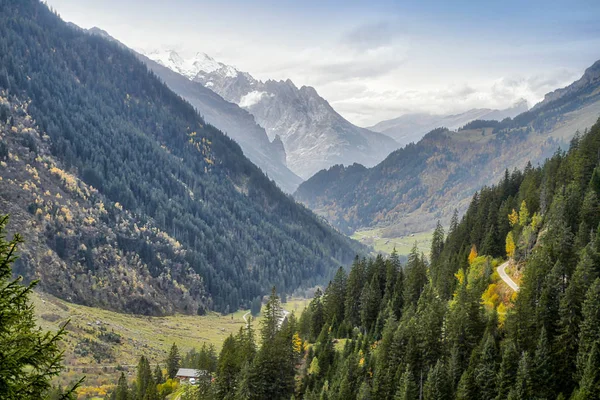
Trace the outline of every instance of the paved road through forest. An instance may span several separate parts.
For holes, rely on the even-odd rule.
[[[497,268],[497,270],[502,280],[515,291],[519,292],[519,287],[511,278],[506,272],[505,270],[508,265],[509,265],[509,261],[506,261]]]

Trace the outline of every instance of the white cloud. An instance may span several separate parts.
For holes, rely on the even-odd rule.
[[[559,87],[563,87],[578,79],[580,73],[570,70],[560,69],[543,74],[528,76],[513,76],[487,80],[477,83],[465,81],[459,84],[452,84],[431,89],[419,89],[405,90],[392,88],[382,91],[357,89],[354,93],[344,93],[344,97],[332,101],[332,106],[348,119],[361,126],[370,126],[382,120],[394,118],[406,113],[421,112],[427,112],[437,114],[459,113],[472,108],[492,108],[499,109],[508,108],[521,99],[526,99],[531,106],[543,99],[545,94]],[[332,93],[336,92],[335,86],[331,88]]]
[[[258,103],[262,100],[263,96],[267,95],[267,93],[263,91],[252,91],[241,97],[239,104],[239,106],[244,108],[253,106],[254,105]]]
[[[184,53],[205,52],[216,59],[250,73],[258,79],[292,80],[297,86],[312,85],[342,115],[356,124],[365,126],[409,112],[453,113],[473,108],[506,108],[522,97],[532,105],[546,93],[573,81],[596,59],[600,41],[596,24],[589,24],[587,36],[576,36],[574,27],[561,25],[561,37],[556,37],[557,28],[535,31],[535,23],[525,18],[521,25],[508,21],[509,30],[480,31],[486,24],[462,27],[463,20],[449,20],[442,24],[437,23],[430,12],[421,17],[399,12],[400,8],[392,6],[390,13],[372,12],[371,4],[359,13],[351,14],[352,6],[327,9],[322,12],[288,13],[282,5],[277,14],[272,8],[262,9],[247,5],[218,2],[187,7],[182,14],[182,2],[177,0],[168,7],[157,1],[138,8],[131,2],[108,1],[112,7],[92,0],[49,0],[66,18],[85,27],[98,26],[133,48],[173,48]],[[261,94],[246,98],[244,104],[260,101]]]

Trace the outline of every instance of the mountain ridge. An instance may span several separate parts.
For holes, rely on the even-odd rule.
[[[529,161],[534,165],[543,161],[561,147],[565,149],[577,131],[582,132],[596,122],[600,113],[600,81],[585,76],[565,88],[562,95],[517,116],[503,121],[481,121],[477,124],[468,124],[473,128],[456,131],[441,128],[431,131],[419,141],[394,152],[374,168],[360,170],[335,167],[318,173],[299,187],[294,196],[343,231],[350,234],[358,229],[377,227],[385,228],[385,234],[392,237],[433,229],[436,219],[448,223],[455,209],[463,213],[471,195],[491,181],[499,180],[506,169],[524,168]]]
[[[529,109],[527,100],[521,99],[508,108],[500,110],[484,108],[476,109],[472,109],[456,114],[409,113],[393,119],[382,121],[368,128],[368,129],[386,134],[392,137],[399,143],[400,147],[412,142],[416,142],[428,132],[434,129],[443,127],[453,130],[457,129],[474,120],[493,120],[500,121],[506,118],[512,118],[521,113]]]
[[[306,86],[298,87],[289,79],[259,81],[246,72],[242,72],[232,67],[221,64],[219,69],[200,70],[193,80],[216,92],[225,99],[241,106],[252,114],[260,126],[264,127],[270,139],[279,135],[285,147],[289,168],[302,178],[307,179],[320,169],[340,163],[348,165],[357,162],[370,166],[374,165],[387,156],[389,149],[397,146],[394,140],[384,135],[353,125],[336,112],[327,101],[320,96],[314,88]],[[154,54],[145,54],[151,58]]]

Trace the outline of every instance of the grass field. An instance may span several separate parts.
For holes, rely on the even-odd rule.
[[[56,331],[65,321],[70,320],[63,343],[67,368],[56,383],[64,385],[85,375],[86,379],[85,386],[98,387],[114,383],[119,373],[117,369],[133,370],[141,355],[146,355],[152,364],[165,362],[166,354],[172,343],[176,343],[183,355],[193,348],[200,348],[203,343],[214,345],[218,353],[225,338],[232,333],[236,333],[244,324],[243,316],[248,310],[241,310],[225,316],[215,313],[201,316],[178,315],[162,317],[150,317],[125,314],[69,303],[47,294],[35,292],[32,297],[37,320],[42,329]],[[283,305],[284,309],[299,315],[310,300],[293,298]],[[120,343],[105,339],[108,334],[120,338]],[[261,318],[259,314],[254,325],[258,329]]]
[[[408,255],[416,242],[419,250],[427,255],[430,253],[432,231],[422,232],[416,233],[409,235],[393,238],[383,237],[381,229],[376,228],[374,229],[357,231],[352,236],[352,238],[373,247],[375,251],[387,254],[391,254],[395,247],[399,255]]]

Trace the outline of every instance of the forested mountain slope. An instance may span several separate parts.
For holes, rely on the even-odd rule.
[[[0,88],[2,93],[0,193],[2,211],[17,215],[10,228],[29,227],[19,272],[30,278],[41,278],[41,287],[61,297],[118,310],[157,314],[179,311],[195,312],[209,306],[220,311],[237,308],[274,286],[288,292],[303,284],[312,284],[328,276],[336,265],[349,263],[360,247],[331,228],[285,194],[243,155],[238,144],[202,120],[193,107],[167,88],[134,54],[100,37],[88,35],[67,25],[38,0],[0,0]]]
[[[464,211],[472,194],[485,184],[500,179],[506,169],[522,168],[529,162],[536,166],[560,147],[565,147],[576,131],[582,132],[596,121],[600,113],[600,64],[596,63],[586,71],[583,77],[566,89],[567,95],[537,106],[532,110],[500,123],[495,121],[477,121],[467,124],[467,128],[456,132],[437,128],[416,144],[411,144],[390,154],[384,161],[371,169],[352,167],[342,168],[338,166],[321,171],[301,185],[295,194],[296,198],[346,232],[352,232],[359,228],[378,225],[387,227],[396,234],[405,234],[434,228],[434,220],[441,219],[446,225],[455,208]]]
[[[208,398],[225,399],[317,399],[344,400],[382,399],[467,400],[491,399],[504,400],[558,399],[593,400],[600,396],[600,221],[600,126],[598,122],[586,136],[574,138],[568,153],[558,152],[541,167],[515,171],[500,181],[498,185],[484,188],[474,196],[462,221],[454,216],[447,235],[439,223],[433,236],[430,261],[414,250],[405,265],[401,265],[397,256],[356,261],[348,274],[342,267],[323,293],[319,291],[297,321],[293,316],[279,329],[273,329],[278,302],[274,295],[269,299],[261,332],[262,345],[256,353],[251,329],[244,330],[226,340],[215,368],[215,379],[202,389]],[[500,279],[496,269],[507,255],[512,263],[510,274],[519,281],[520,290],[516,293]]]
[[[308,332],[337,332],[336,337],[353,327],[359,327],[342,352],[328,358],[328,341],[332,334],[321,334],[315,352],[321,373],[305,376],[307,398],[319,398],[325,391],[330,399],[353,399],[365,392],[377,399],[415,398],[422,389],[425,399],[596,399],[600,394],[600,337],[598,329],[600,322],[600,238],[599,234],[600,209],[600,126],[599,122],[583,137],[574,139],[567,154],[557,153],[540,168],[530,168],[512,173],[495,186],[485,188],[473,198],[466,214],[460,223],[455,218],[446,239],[440,226],[434,235],[431,263],[425,263],[414,253],[405,268],[399,269],[393,258],[385,262],[379,259],[366,263],[356,263],[347,278],[335,280],[345,287],[346,301],[337,308],[329,304],[341,290],[331,283],[320,301],[312,306]],[[492,268],[499,263],[491,258],[508,254],[519,266],[511,273],[520,279],[520,291],[516,294],[502,283]],[[340,310],[321,319],[313,315],[319,310]],[[371,283],[363,289],[352,286],[358,281]]]

